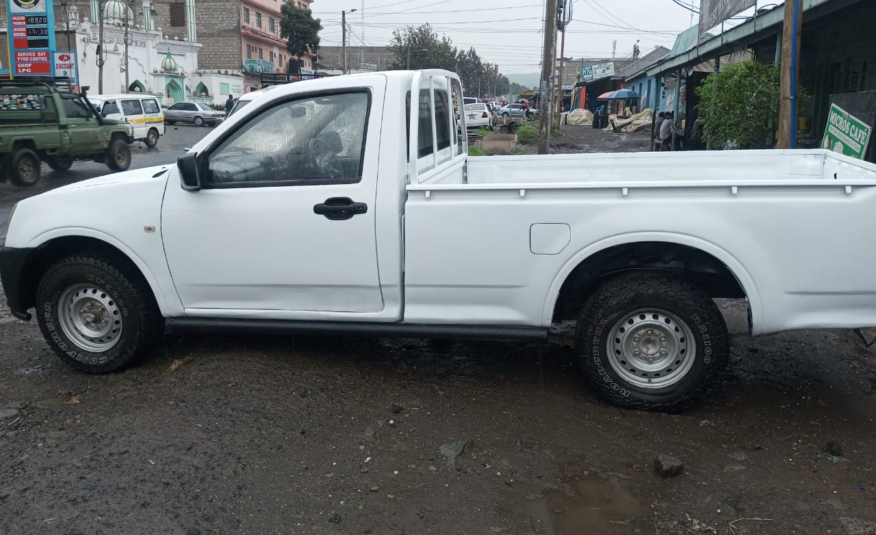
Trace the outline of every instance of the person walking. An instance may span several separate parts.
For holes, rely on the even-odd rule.
[[[226,114],[230,114],[232,109],[233,109],[234,103],[234,99],[232,94],[229,94],[225,104],[225,108]]]
[[[530,105],[528,100],[526,99],[522,99],[525,110],[524,113],[525,117],[527,120],[531,120],[530,111]]]

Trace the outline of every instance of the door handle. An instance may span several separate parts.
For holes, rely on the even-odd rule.
[[[352,199],[344,197],[327,198],[324,203],[314,205],[313,210],[315,214],[324,216],[330,220],[346,220],[350,219],[355,215],[363,214],[367,213],[367,206],[365,203],[355,202]]]

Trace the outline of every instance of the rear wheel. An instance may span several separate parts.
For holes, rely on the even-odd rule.
[[[200,127],[204,125],[204,121],[202,117],[198,116],[197,115],[194,119],[194,125]]]
[[[73,157],[53,157],[51,158],[47,158],[46,162],[53,171],[60,172],[68,171],[72,167],[73,161]]]
[[[68,365],[88,373],[104,373],[118,370],[147,354],[162,332],[162,320],[148,287],[129,264],[109,255],[94,252],[78,254],[65,258],[50,267],[38,285],[36,300],[37,318],[43,335],[56,354]]]
[[[150,148],[154,147],[157,145],[159,138],[159,132],[155,129],[150,129],[147,134],[145,141],[146,146]]]
[[[33,186],[39,181],[41,170],[41,162],[38,154],[31,149],[23,148],[18,150],[11,156],[9,167],[9,179],[16,185],[26,187]]]
[[[576,339],[576,351],[581,368],[598,395],[606,401],[620,407],[657,411],[676,412],[690,407],[706,394],[718,373],[726,367],[729,357],[729,337],[723,317],[712,299],[696,286],[684,280],[661,274],[636,274],[617,277],[607,282],[589,299],[579,318]]]
[[[106,164],[112,172],[116,172],[125,171],[130,167],[131,159],[130,149],[127,143],[123,140],[119,138],[115,138],[111,142],[106,154]]]

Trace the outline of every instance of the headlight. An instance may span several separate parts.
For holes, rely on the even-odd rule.
[[[133,127],[131,124],[127,124],[128,135],[131,136],[133,135],[134,129],[133,131]]]

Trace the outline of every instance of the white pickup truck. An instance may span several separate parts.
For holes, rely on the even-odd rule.
[[[446,70],[363,74],[295,83],[260,96],[192,148],[176,165],[138,170],[73,184],[20,202],[12,215],[5,248],[0,253],[0,273],[11,312],[26,321],[32,307],[47,342],[66,363],[90,373],[111,372],[146,354],[161,336],[165,319],[178,329],[399,336],[545,339],[553,323],[576,318],[576,351],[585,375],[604,399],[623,407],[678,411],[699,398],[728,360],[730,336],[713,298],[746,298],[753,336],[791,329],[876,327],[876,254],[871,244],[876,221],[876,166],[824,151],[779,151],[553,155],[468,158],[464,128],[459,78]]]

